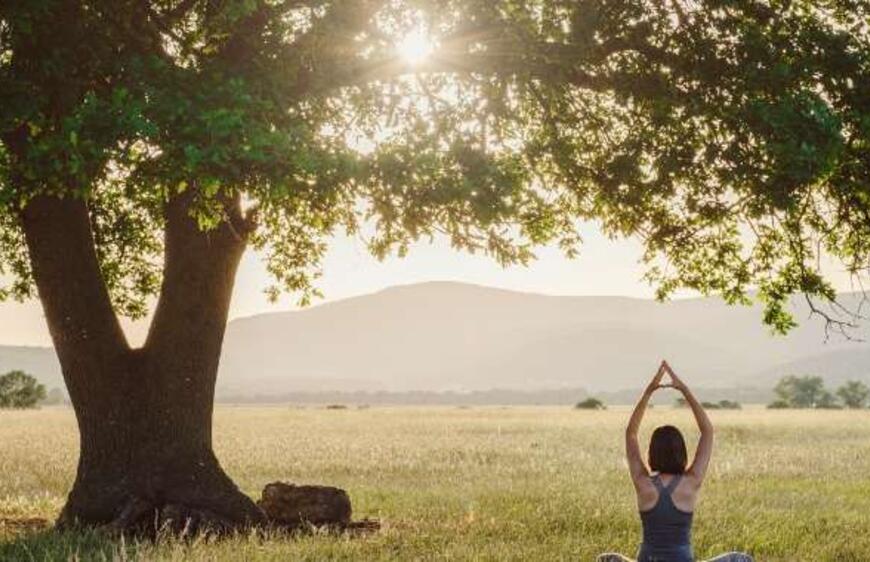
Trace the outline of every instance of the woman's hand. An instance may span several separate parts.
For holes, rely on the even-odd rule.
[[[679,378],[666,361],[662,361],[662,368],[666,370],[670,377],[672,382],[670,386],[674,388],[684,394],[688,391],[687,385]]]
[[[663,361],[658,370],[646,388],[645,393],[650,396],[656,389],[664,387],[662,386],[661,381],[666,371],[667,367],[667,363]]]

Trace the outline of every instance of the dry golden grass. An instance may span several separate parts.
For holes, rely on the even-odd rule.
[[[243,489],[255,497],[265,483],[279,479],[301,483],[325,483],[346,488],[352,496],[356,517],[379,517],[385,524],[381,532],[364,538],[320,535],[269,538],[241,537],[219,541],[199,540],[191,544],[168,540],[157,545],[116,543],[96,534],[58,534],[0,527],[0,560],[498,560],[591,560],[603,550],[635,551],[639,538],[639,526],[622,455],[623,426],[629,412],[622,407],[602,412],[575,411],[568,408],[384,408],[335,410],[277,407],[218,407],[214,436],[219,457]],[[759,561],[870,561],[870,412],[824,411],[769,411],[751,408],[743,411],[711,413],[717,428],[717,447],[709,478],[696,515],[695,544],[699,557],[733,549],[752,551]],[[61,408],[30,412],[0,412],[0,518],[55,517],[73,477],[78,447],[73,414]],[[695,439],[689,412],[658,407],[649,413],[645,430],[663,422],[676,423]]]

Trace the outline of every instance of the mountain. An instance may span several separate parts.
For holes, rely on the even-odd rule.
[[[687,299],[665,303],[620,297],[570,297],[537,295],[450,282],[436,282],[390,288],[377,293],[325,304],[302,310],[267,314],[233,320],[228,326],[218,385],[218,397],[291,396],[295,393],[342,392],[482,391],[497,388],[516,391],[569,388],[609,393],[640,387],[664,356],[696,386],[710,388],[770,388],[782,374],[821,374],[836,382],[851,378],[870,379],[870,345],[835,337],[826,342],[823,323],[796,298],[793,308],[802,325],[786,337],[773,337],[762,323],[759,307],[731,307],[716,299]],[[59,370],[51,348],[0,347],[0,372],[18,367],[36,374],[49,386],[60,386]],[[858,295],[843,295],[843,302],[857,304]],[[867,336],[866,326],[855,334]]]
[[[515,389],[578,387],[607,392],[637,387],[665,356],[696,385],[709,387],[772,386],[772,372],[809,368],[823,375],[839,351],[854,359],[837,360],[837,373],[861,378],[870,373],[870,355],[866,344],[834,338],[826,342],[823,323],[796,298],[794,312],[803,325],[785,337],[774,337],[762,324],[760,307],[731,307],[716,299],[687,299],[667,303],[619,297],[563,297],[528,294],[456,283],[439,282],[390,288],[374,294],[321,305],[307,310],[262,315],[233,321],[229,325],[222,364],[221,392],[242,393],[269,389],[298,390],[482,390],[496,387]],[[855,295],[843,295],[844,303],[857,303]]]

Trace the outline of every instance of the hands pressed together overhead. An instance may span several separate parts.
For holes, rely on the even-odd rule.
[[[658,370],[649,384],[646,389],[647,394],[651,394],[656,390],[660,388],[673,388],[684,393],[687,389],[687,387],[683,381],[678,377],[667,362],[663,360]],[[662,381],[665,375],[668,375],[670,379],[670,383],[663,383]]]

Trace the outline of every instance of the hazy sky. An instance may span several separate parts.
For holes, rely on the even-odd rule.
[[[377,291],[389,286],[437,280],[452,280],[538,293],[562,295],[615,295],[651,298],[654,292],[642,279],[644,268],[639,262],[642,252],[641,245],[635,241],[612,241],[601,235],[592,224],[583,229],[585,243],[579,259],[569,261],[556,248],[543,248],[538,253],[539,260],[527,268],[515,267],[504,269],[485,256],[473,256],[455,251],[442,241],[418,244],[405,259],[393,258],[380,262],[371,257],[362,241],[353,238],[341,237],[335,239],[324,265],[324,275],[318,284],[326,297],[314,304]],[[230,316],[236,317],[295,308],[295,297],[287,294],[276,304],[269,303],[262,291],[269,283],[269,278],[258,256],[250,251],[244,258],[237,280]],[[0,303],[0,344],[25,345],[51,345],[39,304],[35,302],[23,303]],[[132,343],[142,341],[147,324],[141,321],[135,325],[124,324]],[[833,271],[839,289],[849,290],[848,279]]]

